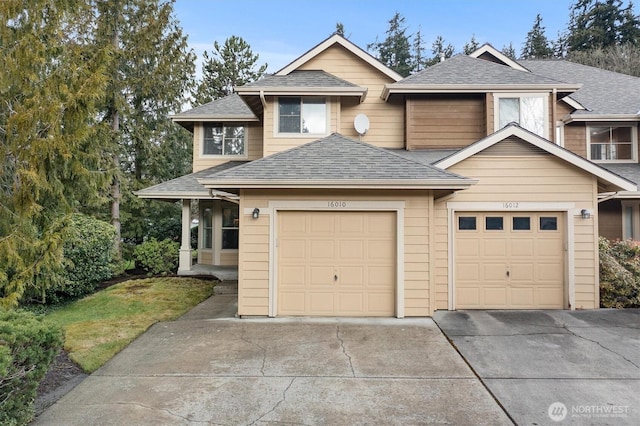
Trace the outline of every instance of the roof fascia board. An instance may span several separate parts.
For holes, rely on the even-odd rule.
[[[446,179],[386,180],[320,180],[309,182],[297,180],[252,180],[248,179],[242,180],[235,180],[231,182],[216,180],[199,179],[198,181],[207,188],[253,189],[284,189],[289,188],[312,189],[429,189],[466,189],[478,182],[476,179],[460,179],[450,180]]]
[[[393,85],[386,84],[381,95],[382,99],[387,100],[390,95],[395,94],[413,94],[458,93],[500,93],[504,92],[506,93],[515,91],[536,93],[545,92],[550,92],[554,90],[566,92],[574,92],[579,89],[582,85],[572,85],[560,84],[556,85],[550,84],[510,84],[488,85],[463,84],[457,85],[422,85],[418,84],[414,85]]]
[[[496,49],[492,46],[490,44],[486,43],[470,54],[469,56],[477,59],[480,56],[485,53],[489,54],[501,62],[505,65],[517,70],[528,72],[531,72],[529,70],[515,61],[505,55],[501,52]]]
[[[434,164],[435,166],[446,170],[450,167],[456,164],[501,141],[510,136],[516,136],[549,153],[595,176],[608,183],[616,186],[624,190],[633,191],[637,189],[637,185],[622,178],[597,165],[562,148],[545,139],[525,130],[518,126],[511,125],[504,128],[481,140]]]
[[[173,115],[168,117],[175,122],[186,122],[209,121],[215,120],[218,121],[223,121],[236,122],[249,121],[253,122],[260,121],[257,117],[228,116],[214,115],[201,114],[195,115]]]
[[[566,96],[560,99],[568,105],[577,110],[587,110],[587,108],[577,101],[569,96]]]
[[[569,114],[564,120],[565,123],[568,124],[572,122],[610,122],[623,121],[627,122],[640,121],[640,114]]]
[[[273,75],[287,75],[336,43],[340,45],[376,69],[390,78],[394,81],[401,81],[404,77],[392,70],[376,59],[371,55],[356,45],[341,36],[334,34],[287,65]]]
[[[202,192],[147,192],[143,193],[139,192],[133,192],[137,197],[145,199],[195,199],[210,198],[209,191],[204,191]]]

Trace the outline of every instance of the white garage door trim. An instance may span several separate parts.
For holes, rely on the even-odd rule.
[[[565,268],[566,274],[568,298],[571,310],[575,310],[575,256],[574,247],[575,237],[574,220],[575,216],[580,216],[580,209],[575,208],[575,203],[567,202],[553,202],[547,203],[515,201],[511,202],[447,202],[446,206],[448,211],[448,310],[456,310],[455,289],[455,270],[454,265],[455,227],[454,221],[455,213],[463,211],[474,212],[516,212],[520,211],[527,212],[564,212],[566,233],[567,255]]]
[[[267,213],[270,217],[269,250],[269,317],[275,317],[277,313],[277,273],[278,269],[276,252],[277,228],[277,216],[279,211],[295,210],[308,211],[329,211],[333,212],[362,211],[370,212],[381,211],[390,211],[396,213],[396,251],[397,255],[396,262],[396,318],[404,318],[404,217],[405,201],[354,201],[342,199],[335,200],[309,201],[283,201],[277,200],[269,201],[268,209],[260,209],[260,214]]]

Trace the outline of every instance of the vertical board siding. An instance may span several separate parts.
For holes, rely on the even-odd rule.
[[[447,171],[478,179],[479,183],[471,188],[457,193],[455,197],[455,202],[575,202],[577,209],[585,208],[597,211],[595,196],[597,192],[597,182],[594,177],[554,157],[547,156],[531,157],[502,157],[476,156],[451,167]],[[597,272],[598,259],[596,247],[597,243],[597,228],[593,222],[595,218],[584,220],[577,217],[574,222],[575,244],[575,275],[576,309],[592,309],[598,307]],[[448,299],[448,227],[446,202],[436,202],[435,266],[436,308],[446,310]]]
[[[440,96],[426,98],[406,99],[406,129],[407,149],[427,149],[458,148],[466,146],[486,136],[485,103],[483,96],[470,97],[456,96]]]
[[[286,191],[242,190],[241,205],[239,280],[239,294],[238,311],[239,315],[268,315],[269,301],[269,250],[270,218],[265,213],[256,220],[242,214],[244,208],[267,208],[269,200],[290,201],[297,200],[316,200],[331,201],[336,199],[358,201],[405,201],[404,248],[405,261],[403,266],[405,273],[405,316],[430,316],[435,308],[430,302],[429,293],[429,221],[428,216],[431,194],[425,191],[312,191],[292,190]]]

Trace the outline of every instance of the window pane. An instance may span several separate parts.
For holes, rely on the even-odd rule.
[[[520,126],[540,136],[544,136],[544,123],[545,119],[544,114],[544,99],[539,97],[520,98],[521,103],[520,104],[521,109],[520,112]]]
[[[530,230],[530,217],[513,217],[513,230]]]
[[[238,229],[222,229],[222,249],[238,249],[238,236],[239,234]]]
[[[625,206],[625,214],[623,215],[624,219],[624,224],[623,239],[628,239],[633,238],[633,206]]]
[[[613,143],[632,143],[631,131],[631,127],[613,127],[611,131],[611,138]]]
[[[221,124],[214,125],[204,125],[203,152],[204,155],[222,155],[222,141],[223,137],[222,134],[223,128]]]
[[[592,144],[603,143],[609,143],[610,139],[610,127],[590,127],[590,139]]]
[[[459,225],[458,229],[461,230],[476,230],[476,217],[459,217]]]
[[[301,103],[301,98],[297,97],[298,98],[279,98],[279,133],[300,133]]]
[[[202,247],[208,249],[212,248],[212,209],[205,209],[203,213],[203,236]]]
[[[224,148],[224,155],[244,155],[244,145],[245,147],[244,127],[225,127]]]
[[[222,227],[239,227],[239,206],[235,205],[228,207],[223,207],[222,211],[223,217]]]
[[[321,134],[326,132],[326,107],[324,99],[311,99],[303,99],[303,133],[317,133]]]
[[[519,102],[519,98],[499,98],[499,128],[503,128],[508,124],[512,122],[519,123],[520,111]]]
[[[485,229],[488,230],[503,230],[503,217],[486,217],[485,220]]]
[[[540,230],[544,230],[555,231],[558,229],[557,226],[557,217],[540,217]]]

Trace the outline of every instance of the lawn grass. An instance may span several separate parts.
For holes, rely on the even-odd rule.
[[[46,319],[61,326],[65,333],[65,350],[69,353],[69,357],[87,373],[91,373],[103,365],[117,353],[156,322],[175,319],[212,294],[215,281],[186,278],[166,277],[127,281],[113,286],[47,314]]]

